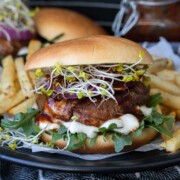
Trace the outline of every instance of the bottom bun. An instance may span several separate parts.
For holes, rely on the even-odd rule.
[[[89,140],[86,141],[86,148],[83,147],[78,149],[72,152],[74,152],[86,154],[106,154],[115,153],[114,146],[114,144],[111,138],[111,134],[106,137],[106,141],[104,140],[102,135],[99,135],[96,140],[92,148],[89,145]],[[123,151],[127,151],[135,149],[145,144],[146,144],[152,140],[156,137],[158,133],[153,129],[151,128],[145,128],[142,133],[141,136],[137,137],[133,135],[131,135],[132,141],[132,145],[128,146],[126,146],[123,150]],[[52,136],[47,133],[43,133],[41,136],[41,140],[45,142],[51,142],[52,138]],[[61,149],[65,147],[67,142],[61,139],[58,139],[54,144]]]

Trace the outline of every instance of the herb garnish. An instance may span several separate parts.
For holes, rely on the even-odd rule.
[[[27,111],[27,113],[20,113],[16,114],[13,121],[12,121],[7,118],[2,119],[1,122],[1,127],[5,128],[12,129],[16,130],[20,128],[24,134],[26,134],[28,136],[33,134],[34,135],[39,133],[40,132],[40,128],[35,124],[34,118],[39,112],[40,111],[32,108],[29,108]]]

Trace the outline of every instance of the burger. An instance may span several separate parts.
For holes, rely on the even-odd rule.
[[[126,39],[103,35],[98,35],[66,41],[54,44],[39,50],[28,60],[25,66],[27,71],[34,71],[37,78],[34,91],[38,95],[37,102],[40,112],[36,117],[35,121],[38,126],[43,132],[40,139],[45,142],[52,143],[58,148],[81,153],[110,153],[119,152],[123,150],[131,150],[141,146],[149,142],[157,136],[158,132],[170,135],[164,124],[170,122],[171,118],[166,117],[157,110],[157,105],[159,102],[159,95],[150,96],[149,92],[149,88],[145,85],[148,80],[147,71],[148,65],[153,63],[151,55],[142,47],[136,43]]]
[[[22,1],[23,0],[1,0],[0,5],[0,56],[4,56],[8,54],[14,54],[22,47],[26,45],[27,45],[28,41],[33,38],[35,34],[34,23],[33,18],[32,20],[31,15],[33,15],[33,11],[30,11]]]
[[[55,38],[55,43],[56,42],[68,40],[87,36],[94,35],[103,35],[107,34],[104,29],[94,22],[94,21],[80,13],[71,10],[60,8],[41,8],[37,13],[34,18],[35,23],[38,34],[43,38],[49,41],[50,41]]]

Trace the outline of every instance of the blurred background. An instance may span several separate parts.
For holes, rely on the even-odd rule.
[[[110,0],[66,0],[31,0],[27,2],[30,7],[43,7],[47,6],[52,7],[61,7],[71,9],[79,12],[89,17],[94,20],[99,24],[103,26],[110,34],[119,36],[123,36],[131,39],[137,41],[157,41],[161,35],[170,41],[180,41],[180,0]]]

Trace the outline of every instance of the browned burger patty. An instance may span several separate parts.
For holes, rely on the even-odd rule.
[[[77,116],[78,118],[78,122],[87,125],[99,127],[100,126],[109,119],[116,118],[123,114],[128,113],[134,114],[140,120],[142,120],[143,116],[141,112],[141,111],[136,107],[140,105],[144,105],[147,103],[149,94],[149,90],[140,82],[136,82],[135,85],[129,87],[128,90],[118,91],[116,92],[115,97],[117,101],[117,102],[112,99],[105,100],[102,104],[102,99],[101,97],[97,97],[97,101],[96,103],[92,103],[88,98],[84,98],[81,100],[78,99],[74,100],[67,100],[63,99],[59,101],[60,100],[56,100],[50,99],[46,101],[44,107],[44,111],[43,113],[52,118],[51,121],[54,118],[56,118],[67,122],[71,120],[72,116]]]

